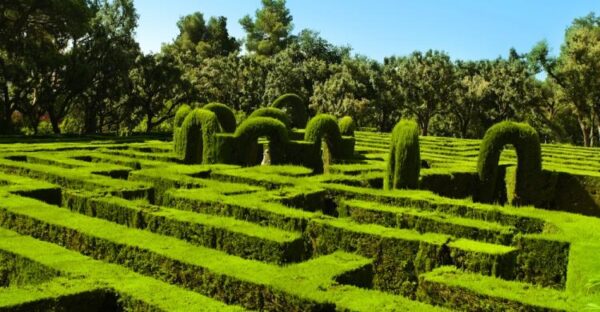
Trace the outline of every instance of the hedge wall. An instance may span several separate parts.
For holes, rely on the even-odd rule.
[[[291,127],[292,122],[289,118],[285,112],[280,109],[271,107],[266,107],[264,108],[260,108],[251,113],[248,117],[248,119],[254,118],[257,117],[268,117],[276,119],[283,123],[286,129],[290,129]]]
[[[179,159],[188,164],[197,163],[203,163],[207,164],[216,162],[217,158],[217,151],[215,145],[215,135],[221,131],[216,114],[210,111],[203,109],[196,109],[188,114],[177,133],[178,137],[175,141],[175,150]]]
[[[236,128],[236,120],[234,112],[227,105],[220,103],[209,103],[202,108],[211,111],[215,113],[223,131],[227,133],[233,133]]]
[[[532,204],[536,201],[537,195],[537,183],[541,175],[541,149],[538,135],[534,128],[524,123],[518,123],[506,121],[496,124],[488,129],[481,143],[477,167],[480,181],[480,187],[476,199],[483,202],[493,202],[498,180],[498,164],[501,152],[507,144],[511,144],[515,147],[518,159],[517,169],[514,188],[514,192],[510,201],[511,204]]]
[[[295,128],[304,128],[307,123],[309,115],[307,106],[302,98],[295,94],[289,93],[281,96],[275,100],[272,104],[273,107],[280,109],[285,112],[288,116],[292,123],[291,126]]]

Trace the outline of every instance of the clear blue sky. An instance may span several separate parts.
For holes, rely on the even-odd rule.
[[[324,38],[337,45],[349,44],[353,51],[381,61],[385,56],[404,55],[416,50],[437,49],[447,51],[453,59],[478,59],[505,56],[511,46],[522,52],[527,52],[538,40],[547,39],[554,54],[558,53],[564,37],[564,31],[576,17],[584,16],[593,11],[600,15],[600,1],[586,0],[411,0],[288,0],[287,5],[293,17],[294,33],[306,28],[319,31]],[[134,0],[140,18],[136,37],[144,52],[159,51],[162,43],[169,42],[178,34],[176,23],[179,17],[198,11],[202,12],[207,20],[209,16],[224,16],[228,18],[229,33],[237,38],[244,38],[244,33],[237,20],[248,13],[252,16],[261,4],[261,0]]]

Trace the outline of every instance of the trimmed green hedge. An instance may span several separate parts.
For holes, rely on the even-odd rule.
[[[180,106],[175,115],[173,124],[175,129],[175,127],[180,127],[187,116],[192,110],[190,106],[186,104],[184,104]]]
[[[288,116],[292,123],[291,126],[295,128],[304,128],[306,125],[309,117],[308,110],[307,106],[304,101],[301,97],[297,95],[292,93],[288,93],[281,96],[275,100],[272,104],[273,107],[280,109],[285,112]]]
[[[486,132],[481,144],[477,166],[480,182],[480,187],[476,199],[482,202],[494,202],[498,181],[498,164],[500,155],[507,144],[511,144],[515,147],[518,158],[517,169],[514,188],[514,192],[511,199],[509,199],[511,204],[534,204],[536,200],[538,191],[537,183],[541,175],[541,149],[538,135],[534,128],[524,123],[518,123],[506,121],[497,124],[489,128]]]
[[[345,148],[337,121],[332,115],[326,114],[319,114],[310,120],[306,128],[304,140],[316,144],[320,145],[322,140],[324,140],[327,146],[328,151],[330,155],[325,155],[324,158],[334,159],[347,158],[353,157],[349,152],[353,153],[353,147],[351,151],[347,148]]]
[[[284,123],[277,119],[269,117],[251,117],[242,123],[237,129],[234,134],[238,152],[241,156],[240,160],[242,164],[249,165],[257,164],[258,137],[268,137],[269,141],[269,148],[272,164],[280,164],[284,162],[285,158],[285,150],[286,146],[289,141],[287,128]]]
[[[175,145],[175,150],[179,159],[188,164],[199,163],[215,163],[217,159],[217,151],[215,147],[215,134],[220,132],[219,122],[215,113],[204,109],[195,109],[187,115],[178,133],[178,139],[174,142],[180,146]]]
[[[286,129],[290,129],[291,127],[292,122],[289,118],[285,112],[280,109],[272,107],[263,107],[265,108],[260,108],[251,113],[248,117],[248,119],[254,118],[257,117],[268,117],[276,119],[283,123]]]
[[[179,141],[182,138],[179,134],[181,126],[184,120],[191,111],[191,106],[184,104],[180,106],[175,115],[173,125],[173,131],[174,153],[177,155],[184,153],[181,149],[184,145]]]
[[[413,121],[401,120],[394,128],[392,132],[392,139],[387,167],[387,171],[384,177],[384,185],[385,189],[394,189],[405,188],[414,189],[418,187],[420,171],[420,165],[419,128],[416,122]]]
[[[356,129],[356,124],[352,117],[348,116],[343,116],[338,122],[338,123],[340,130],[341,135],[348,136],[354,136],[354,132]]]
[[[220,124],[223,132],[229,133],[233,133],[235,130],[237,125],[235,115],[233,111],[227,105],[220,103],[209,103],[201,108],[211,111],[216,114]]]

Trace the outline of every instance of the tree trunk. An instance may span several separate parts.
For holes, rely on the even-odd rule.
[[[49,117],[53,130],[54,133],[56,134],[60,134],[61,132],[58,119],[52,109],[48,110]]]
[[[427,136],[428,134],[428,130],[429,120],[430,122],[429,118],[425,117],[426,118],[422,118],[419,122],[421,127],[422,135],[423,136]]]
[[[583,140],[583,146],[588,147],[590,146],[590,141],[589,132],[583,121],[580,121],[579,124],[580,124],[580,128],[582,132]]]
[[[154,125],[153,126],[152,119],[152,114],[147,114],[146,131],[146,133],[150,133],[151,132]]]
[[[96,133],[97,129],[96,110],[90,107],[86,107],[85,109],[84,116],[84,131],[83,129],[84,134],[92,134]]]

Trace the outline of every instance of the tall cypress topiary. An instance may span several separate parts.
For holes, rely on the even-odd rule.
[[[217,153],[215,139],[215,135],[221,131],[217,116],[213,112],[203,109],[195,109],[186,116],[178,132],[178,136],[177,141],[179,145],[175,149],[180,160],[185,163],[192,164],[204,163],[208,164],[216,162],[217,158]]]
[[[537,183],[540,176],[542,167],[541,162],[541,148],[539,138],[536,130],[526,123],[519,123],[506,121],[497,124],[489,128],[486,132],[481,144],[477,167],[481,185],[476,196],[476,200],[484,202],[493,202],[497,190],[498,170],[498,164],[501,152],[507,144],[511,144],[515,147],[518,159],[513,196],[510,200],[512,204],[529,204],[534,202],[537,189]]]
[[[236,128],[236,120],[234,112],[227,105],[220,103],[209,103],[201,108],[211,111],[216,114],[220,124],[223,132],[229,133],[233,133]]]
[[[284,124],[287,129],[290,129],[292,123],[288,116],[285,112],[280,109],[272,107],[264,107],[258,109],[251,113],[248,117],[248,119],[249,119],[257,117],[268,117],[276,119],[280,121]]]
[[[278,108],[285,112],[288,116],[292,122],[291,126],[295,128],[304,128],[307,123],[309,115],[307,106],[304,101],[301,97],[297,95],[292,93],[288,93],[281,96],[276,99],[272,104],[273,107]]]
[[[414,189],[418,187],[420,171],[420,166],[419,127],[415,121],[401,120],[393,129],[392,134],[390,150],[387,167],[387,171],[384,180],[384,189],[396,189],[405,188]]]
[[[352,118],[353,117],[347,116],[343,116],[338,122],[338,123],[340,130],[341,135],[346,136],[354,136],[354,132],[356,128],[356,124]]]

